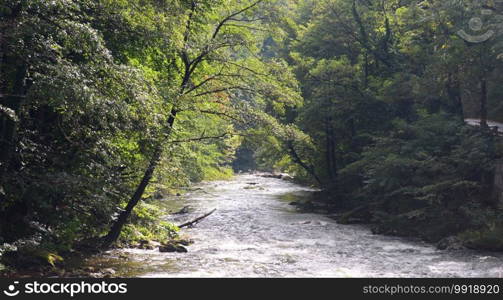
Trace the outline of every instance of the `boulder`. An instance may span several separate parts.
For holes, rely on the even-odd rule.
[[[179,239],[181,240],[177,240],[176,242],[181,245],[184,246],[188,246],[194,243],[194,241],[190,239]]]
[[[115,270],[111,268],[109,268],[102,270],[101,274],[102,273],[104,278],[110,278],[116,274],[116,271]]]
[[[174,214],[186,214],[190,212],[191,211],[191,207],[189,206],[185,206],[177,212],[173,213]]]
[[[161,245],[159,248],[159,251],[164,253],[169,252],[185,253],[189,251],[182,245],[177,243],[172,242]]]
[[[451,236],[443,239],[439,241],[436,245],[438,249],[443,250],[461,250],[466,248],[464,245],[464,241],[458,237],[456,236]]]
[[[161,243],[155,241],[141,240],[138,245],[137,248],[147,250],[152,250],[156,248],[161,246]]]
[[[294,181],[294,177],[293,177],[290,175],[285,173],[281,173],[279,178],[287,181]]]

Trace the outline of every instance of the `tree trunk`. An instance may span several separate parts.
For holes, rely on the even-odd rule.
[[[454,79],[452,73],[449,73],[446,87],[448,96],[449,100],[448,108],[449,106],[449,111],[453,113],[459,117],[461,122],[464,122],[464,110],[462,100],[460,83],[458,79]]]
[[[335,152],[336,148],[335,137],[334,129],[332,123],[332,118],[328,117],[326,121],[326,156],[328,173],[331,183],[335,183],[337,176],[337,165]]]
[[[487,94],[487,81],[485,77],[482,77],[480,83],[480,125],[483,131],[484,130],[488,128],[487,119],[487,99],[488,95]]]
[[[163,144],[161,140],[157,145],[151,158],[148,166],[144,173],[141,181],[132,197],[130,199],[125,209],[120,214],[116,221],[115,221],[107,235],[103,238],[102,247],[107,248],[117,241],[123,228],[136,205],[138,204],[150,182],[162,156],[163,150]],[[176,117],[177,111],[173,108],[167,123],[168,127],[166,138],[168,138],[172,130]]]
[[[314,167],[310,166],[303,162],[301,158],[299,156],[293,145],[290,143],[288,146],[289,151],[292,158],[294,162],[298,164],[308,172],[316,181],[320,186],[323,186],[322,182],[315,172]]]

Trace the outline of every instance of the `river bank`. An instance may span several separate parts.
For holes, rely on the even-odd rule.
[[[245,174],[228,181],[205,182],[197,185],[184,195],[164,198],[160,203],[167,211],[180,213],[167,215],[165,220],[179,225],[215,209],[214,213],[192,227],[181,230],[180,234],[191,239],[195,243],[186,246],[188,253],[160,252],[158,247],[115,249],[86,257],[76,262],[73,270],[48,272],[43,274],[16,274],[26,277],[34,276],[51,277],[501,277],[503,273],[503,254],[492,252],[464,250],[439,250],[431,244],[415,239],[373,234],[369,226],[361,224],[342,225],[335,221],[333,214],[326,214],[320,202],[309,210],[301,209],[292,203],[308,203],[320,194],[317,190],[280,179],[249,174]]]
[[[117,277],[498,277],[502,275],[503,256],[499,253],[466,250],[442,251],[420,240],[373,234],[367,225],[341,225],[329,216],[313,212],[299,211],[291,202],[304,202],[311,198],[316,190],[287,181],[247,174],[236,176],[233,180],[202,183],[185,195],[165,199],[164,205],[174,212],[188,205],[188,214],[169,215],[166,219],[177,224],[194,218],[216,207],[216,212],[193,227],[182,230],[182,234],[189,235],[195,243],[187,247],[188,253],[162,253],[155,249],[115,249],[87,259],[84,266],[102,269],[113,268]]]

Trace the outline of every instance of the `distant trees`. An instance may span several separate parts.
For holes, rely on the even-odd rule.
[[[255,143],[257,162],[296,174],[299,178],[324,188],[335,206],[355,209],[341,221],[353,218],[375,223],[375,232],[419,236],[435,241],[471,228],[488,226],[495,218],[482,221],[477,216],[502,213],[490,207],[491,164],[501,155],[491,134],[485,130],[465,128],[464,117],[480,117],[484,129],[488,118],[501,119],[500,86],[502,61],[498,55],[503,9],[492,2],[480,6],[472,1],[385,1],[326,0],[291,2],[281,22],[284,33],[282,40],[276,37],[274,47],[268,48],[268,54],[283,57],[294,71],[302,90],[303,104],[265,123],[264,137]],[[438,224],[435,229],[427,224]]]
[[[284,57],[292,66],[301,85],[305,105],[289,112],[288,119],[278,118],[279,122],[285,125],[292,123],[311,138],[316,154],[305,154],[317,158],[312,173],[316,173],[323,186],[334,186],[338,184],[338,172],[347,165],[359,160],[363,150],[373,144],[373,136],[387,135],[394,128],[393,120],[400,119],[410,122],[417,120],[423,110],[429,113],[447,112],[461,122],[466,117],[480,117],[483,124],[490,115],[498,115],[499,105],[489,106],[499,92],[496,84],[499,72],[495,66],[501,65],[496,48],[500,40],[497,35],[499,8],[495,5],[478,6],[468,1],[385,1],[327,0],[292,3],[281,23],[285,33],[282,39],[276,39],[274,55]],[[463,37],[461,32],[482,35],[485,31],[494,32],[494,38],[481,41]],[[284,168],[303,173],[304,166],[292,164],[288,166],[283,164]],[[485,27],[477,28],[479,19],[474,19],[481,14],[492,18],[480,19]],[[303,160],[290,157],[291,162]]]

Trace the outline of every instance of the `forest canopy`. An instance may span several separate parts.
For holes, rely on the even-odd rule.
[[[375,232],[419,236],[434,242],[458,233],[474,245],[489,248],[503,247],[502,239],[485,244],[480,240],[502,228],[498,203],[493,194],[494,166],[502,154],[501,143],[487,121],[503,121],[502,93],[503,60],[503,7],[501,1],[293,0],[0,0],[0,243],[11,243],[28,238],[57,251],[69,251],[83,241],[93,240],[102,247],[133,240],[175,236],[178,228],[160,219],[162,213],[151,199],[177,193],[194,182],[231,178],[234,172],[254,170],[291,173],[299,182],[321,188],[332,206],[352,212],[345,220],[357,218],[375,224]],[[479,127],[464,124],[469,117],[480,120]],[[425,229],[431,222],[443,225]]]

